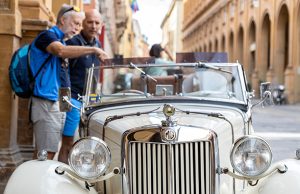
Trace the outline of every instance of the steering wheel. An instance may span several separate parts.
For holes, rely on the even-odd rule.
[[[133,89],[129,89],[127,90],[123,90],[117,93],[129,93],[140,94],[144,94],[144,92],[137,90]]]

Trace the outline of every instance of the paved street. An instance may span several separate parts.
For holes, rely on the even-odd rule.
[[[253,110],[253,123],[256,134],[263,137],[267,140],[270,145],[273,152],[273,161],[276,161],[287,158],[294,158],[296,148],[300,148],[300,104],[295,105],[291,105],[271,106],[263,108],[260,106],[255,107]]]

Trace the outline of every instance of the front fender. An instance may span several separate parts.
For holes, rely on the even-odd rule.
[[[56,167],[64,164],[60,162],[51,160],[43,161],[32,160],[24,163],[19,166],[13,173],[8,182],[5,189],[4,194],[25,194],[23,193],[32,194],[65,194],[69,193],[76,194],[96,194],[96,191],[91,187],[89,192],[89,190],[85,188],[84,182],[75,179],[70,177],[66,173],[62,175],[58,175],[55,171]]]
[[[287,172],[283,173],[276,172],[270,175],[259,181],[259,182],[256,186],[250,187],[243,193],[248,194],[299,194],[300,192],[300,160],[292,159],[287,159],[279,162],[282,163],[286,165],[288,169]]]

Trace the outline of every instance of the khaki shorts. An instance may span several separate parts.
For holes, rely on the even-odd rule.
[[[43,99],[32,97],[32,106],[31,119],[33,123],[33,127],[36,146],[37,151],[45,150],[49,152],[58,152],[58,145],[61,139],[61,136],[64,125],[65,119],[65,113],[59,111],[59,103]]]

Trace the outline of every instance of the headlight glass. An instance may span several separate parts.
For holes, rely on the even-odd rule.
[[[108,168],[111,161],[111,156],[110,151],[105,142],[98,138],[94,137],[87,137],[79,140],[74,144],[70,152],[69,157],[69,164],[78,175],[83,178],[88,179],[93,179],[98,177],[104,174]]]
[[[259,137],[255,136],[243,136],[243,137],[239,139],[235,142],[233,147],[231,151],[231,163],[234,169],[241,174],[247,176],[257,176],[263,173],[268,169],[271,164],[272,158],[272,153],[270,148],[266,141],[265,141]]]

